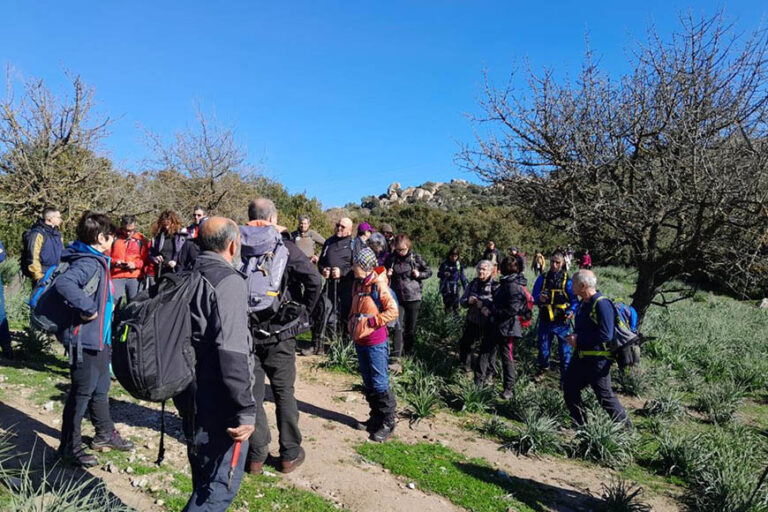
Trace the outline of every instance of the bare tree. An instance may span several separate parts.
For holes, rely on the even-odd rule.
[[[172,208],[183,212],[196,203],[211,211],[230,216],[238,209],[242,211],[250,187],[246,184],[258,176],[257,172],[246,163],[246,152],[237,143],[232,129],[222,127],[211,122],[198,110],[196,114],[196,128],[177,133],[171,143],[165,143],[158,135],[148,132],[149,143],[154,153],[152,180],[150,196],[155,203],[155,209]]]
[[[515,91],[511,84],[501,91],[488,85],[482,105],[485,115],[475,120],[497,128],[496,135],[478,137],[476,146],[464,148],[459,157],[463,164],[491,181],[504,183],[516,201],[542,219],[578,238],[585,247],[607,254],[623,252],[639,271],[633,302],[642,318],[650,304],[679,299],[681,294],[668,294],[673,280],[728,271],[734,289],[748,284],[765,260],[768,243],[768,75],[768,38],[763,30],[741,40],[720,14],[711,18],[683,17],[681,30],[666,43],[654,32],[630,55],[631,72],[616,81],[600,70],[589,52],[577,80],[557,82],[551,72],[529,75],[525,92]]]
[[[93,90],[85,85],[78,76],[71,79],[72,95],[62,99],[54,96],[41,79],[27,82],[21,97],[15,98],[9,79],[5,99],[0,104],[0,203],[10,215],[10,220],[27,220],[38,215],[45,205],[56,205],[64,215],[79,215],[84,208],[96,208],[113,212],[126,197],[115,193],[122,180],[129,179],[114,171],[109,159],[98,154],[99,143],[106,134],[109,119],[92,122],[90,116],[93,104]]]

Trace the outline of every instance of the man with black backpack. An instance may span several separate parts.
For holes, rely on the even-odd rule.
[[[256,421],[257,404],[252,393],[253,373],[252,343],[248,324],[246,283],[243,275],[233,267],[238,264],[239,245],[239,229],[232,220],[221,217],[211,217],[201,227],[198,235],[201,252],[192,271],[200,275],[200,281],[190,306],[192,339],[196,357],[195,378],[193,384],[173,400],[183,417],[193,484],[193,491],[184,511],[225,511],[235,497],[243,475],[245,457],[239,457],[240,448],[246,449]]]
[[[631,422],[625,410],[612,390],[610,371],[612,356],[609,350],[614,344],[616,321],[615,309],[611,301],[597,290],[597,278],[591,270],[581,270],[572,275],[573,290],[581,300],[575,316],[575,333],[566,338],[575,353],[566,372],[564,384],[564,399],[574,423],[580,425],[586,423],[581,393],[585,387],[590,386],[595,393],[601,406],[615,422],[631,426]]]
[[[40,219],[29,229],[22,234],[22,246],[21,269],[22,273],[33,281],[33,287],[43,278],[47,270],[59,263],[63,249],[59,227],[62,221],[61,214],[58,209],[51,207],[45,207]]]
[[[296,335],[309,329],[309,314],[319,301],[322,285],[321,276],[306,256],[287,236],[287,229],[277,226],[277,210],[272,200],[260,198],[251,202],[248,209],[249,224],[241,227],[243,268],[248,280],[248,308],[255,355],[253,395],[257,404],[256,429],[250,439],[246,471],[259,475],[269,454],[270,433],[263,405],[266,375],[269,379],[276,409],[280,457],[277,469],[287,474],[303,463],[305,456],[298,423],[299,413],[294,394],[296,343]],[[298,288],[288,285],[292,282],[299,282],[304,294],[300,297],[291,296],[289,290]]]

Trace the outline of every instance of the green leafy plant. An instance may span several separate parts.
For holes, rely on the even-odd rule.
[[[601,503],[598,510],[601,512],[652,512],[651,506],[639,500],[643,491],[641,487],[635,487],[629,482],[621,478],[615,478],[608,484],[602,483]]]
[[[537,414],[533,414],[525,419],[522,427],[512,434],[502,447],[513,450],[519,455],[528,455],[550,453],[563,453],[565,446],[563,434],[559,429],[557,420],[551,417]]]
[[[458,410],[470,413],[480,413],[485,412],[490,409],[494,401],[494,390],[490,386],[476,385],[470,378],[462,376],[458,380],[458,382],[450,386],[447,390],[448,400],[451,405]]]
[[[575,456],[594,461],[610,467],[623,467],[630,463],[633,459],[636,451],[637,439],[633,432],[622,424],[614,422],[602,411],[595,411],[591,409],[586,409],[586,423],[576,428],[571,448],[572,452]]]
[[[686,413],[686,408],[684,403],[680,394],[672,390],[668,390],[661,393],[657,396],[647,401],[642,411],[648,416],[660,418],[666,420],[672,420],[682,418]]]
[[[341,338],[338,338],[331,341],[324,360],[318,363],[318,366],[328,369],[350,373],[356,372],[358,368],[357,359],[357,354],[354,345],[351,341],[347,341]]]
[[[711,422],[718,424],[725,424],[731,421],[743,398],[743,390],[734,382],[730,380],[724,381],[707,385],[700,391],[695,400],[695,408],[699,411],[707,414]]]

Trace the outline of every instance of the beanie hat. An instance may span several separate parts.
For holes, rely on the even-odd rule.
[[[374,269],[378,262],[376,257],[374,253],[369,247],[364,247],[354,254],[353,259],[353,263],[361,268],[366,271],[370,271]]]

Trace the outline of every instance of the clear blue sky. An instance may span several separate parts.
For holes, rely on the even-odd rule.
[[[477,110],[484,66],[493,79],[502,81],[513,67],[528,62],[536,69],[547,66],[576,73],[584,51],[584,32],[589,31],[591,45],[607,69],[617,74],[625,70],[625,50],[652,22],[664,35],[676,26],[680,12],[713,13],[722,6],[741,30],[754,30],[768,12],[765,2],[751,0],[720,2],[641,1],[549,2],[485,1],[331,1],[313,0],[288,2],[142,1],[47,1],[5,0],[0,18],[0,60],[12,67],[14,79],[43,78],[55,91],[64,92],[65,70],[78,74],[95,88],[99,111],[116,119],[104,148],[121,169],[139,170],[148,153],[140,125],[167,137],[192,123],[196,104],[235,129],[251,160],[294,192],[306,191],[328,207],[358,200],[363,195],[382,192],[393,180],[408,185],[459,178],[472,179],[453,163],[459,143],[473,140],[473,127],[464,115]]]

